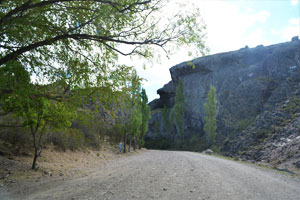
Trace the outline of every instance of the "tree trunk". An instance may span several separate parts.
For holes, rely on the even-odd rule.
[[[127,138],[127,134],[125,134],[124,137],[124,144],[123,153],[126,153],[126,148]]]
[[[138,147],[140,150],[142,147],[142,138],[137,139],[139,140]]]
[[[36,162],[39,155],[38,154],[37,148],[36,150],[35,148],[34,155],[34,160],[33,158],[32,168],[33,170],[36,169]]]
[[[34,155],[32,166],[32,169],[35,169],[36,167],[36,163],[38,156],[38,149],[36,139],[37,126],[34,130],[34,127],[31,125],[30,127],[32,136],[33,138]]]
[[[131,144],[132,138],[130,134],[129,139],[128,152],[130,152]]]
[[[33,139],[34,152],[34,156],[32,166],[33,171],[35,168],[36,170],[36,166],[37,158],[41,155],[42,149],[43,149],[41,144],[42,138],[44,132],[48,122],[46,121],[39,134],[39,138],[36,137],[38,132],[38,130],[40,126],[40,121],[39,121],[36,126],[35,129],[32,125],[30,126],[31,132]]]
[[[136,149],[136,137],[134,137],[133,140],[133,148],[135,152]]]

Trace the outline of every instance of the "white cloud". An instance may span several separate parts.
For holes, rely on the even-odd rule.
[[[286,39],[284,40],[290,40],[292,37],[296,36],[300,36],[300,30],[299,26],[288,26],[284,28],[283,27],[282,34],[282,38]]]
[[[298,18],[293,18],[289,19],[289,24],[294,25],[300,25],[300,18],[296,19]]]
[[[296,6],[299,2],[299,0],[291,0],[291,4],[294,6]]]
[[[273,29],[271,29],[271,34],[277,36],[281,34],[280,31]]]
[[[300,38],[300,18],[290,18],[286,24],[286,25],[278,29],[272,29],[271,32],[273,36],[278,36],[283,39],[282,40],[286,41],[290,41],[292,37],[297,36],[299,36]]]
[[[280,31],[281,35],[282,38],[286,40],[290,40],[292,37],[296,36],[300,36],[300,18],[296,19],[298,18],[292,18],[287,22],[289,22],[287,26],[283,27]]]
[[[258,32],[258,30],[251,31],[251,29],[257,25],[262,25],[267,22],[270,15],[269,11],[263,10],[256,12],[248,8],[242,9],[237,6],[232,2],[218,1],[199,1],[199,6],[202,7],[204,20],[207,24],[208,28],[208,38],[207,43],[211,50],[211,54],[216,53],[230,51],[242,48],[244,45],[255,46],[261,44],[269,44],[269,41],[265,41],[262,36],[262,32]]]
[[[272,44],[272,42],[267,40],[263,37],[263,32],[262,30],[258,28],[246,35],[244,43],[251,47],[254,47],[261,44],[266,45],[264,46]]]

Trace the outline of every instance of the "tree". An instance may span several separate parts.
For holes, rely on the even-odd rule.
[[[204,105],[206,116],[205,114],[205,119],[204,130],[208,137],[209,137],[210,143],[213,146],[215,146],[215,142],[216,130],[217,126],[216,125],[216,90],[213,85],[210,85],[210,89],[208,93],[207,101]]]
[[[130,151],[131,144],[132,138],[134,139],[134,143],[135,143],[137,136],[138,138],[141,132],[142,118],[142,116],[141,109],[139,104],[135,104],[133,108],[133,113],[132,111],[129,123],[129,146],[128,151]],[[135,150],[135,146],[134,144],[134,148]]]
[[[145,89],[142,89],[140,96],[141,96],[140,106],[141,110],[142,120],[140,131],[140,133],[138,137],[139,142],[139,147],[141,148],[144,144],[144,137],[146,133],[148,130],[148,122],[151,117],[151,110],[148,104],[148,98]]]
[[[45,97],[46,93],[50,96],[53,91],[51,86],[41,86],[30,83],[30,78],[28,72],[23,69],[18,65],[6,66],[4,68],[0,68],[0,88],[2,91],[7,90],[13,90],[13,93],[9,92],[0,97],[1,106],[1,110],[4,114],[13,113],[14,118],[20,118],[22,123],[17,125],[13,124],[0,124],[0,127],[22,127],[29,128],[33,141],[34,154],[32,166],[32,170],[36,168],[36,162],[42,151],[43,147],[43,137],[49,127],[57,129],[70,126],[74,115],[66,103],[49,99]]]
[[[184,122],[184,91],[183,84],[182,80],[179,80],[176,89],[175,103],[174,107],[175,117],[176,124],[178,128],[179,135],[181,135],[184,140],[183,126]]]
[[[172,109],[168,108],[165,104],[162,110],[162,118],[164,131],[168,132],[170,129],[172,125],[172,123],[170,115],[171,110]]]

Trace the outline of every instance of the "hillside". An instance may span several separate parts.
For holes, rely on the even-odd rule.
[[[237,156],[244,160],[251,160],[263,163],[268,163],[277,168],[300,168],[300,99],[298,88],[295,92],[295,96],[289,98],[285,101],[277,105],[274,110],[266,111],[256,117],[255,121],[244,130],[231,140],[226,141],[223,150],[228,157]]]

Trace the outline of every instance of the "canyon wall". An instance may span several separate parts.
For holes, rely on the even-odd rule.
[[[233,138],[238,135],[255,121],[258,116],[267,111],[273,110],[282,102],[294,95],[300,80],[300,42],[298,37],[294,37],[291,42],[282,43],[269,46],[264,46],[260,45],[254,48],[250,48],[246,47],[239,50],[202,57],[173,66],[170,70],[172,80],[156,92],[161,96],[149,103],[152,111],[152,117],[149,123],[149,130],[145,137],[146,142],[152,140],[156,141],[162,139],[172,142],[179,138],[176,127],[176,124],[166,129],[162,114],[164,106],[172,111],[175,101],[176,89],[179,79],[183,82],[185,102],[184,103],[185,110],[184,119],[184,138],[190,138],[194,135],[203,135],[204,116],[205,116],[204,104],[207,100],[207,94],[211,84],[216,88],[217,100],[217,145],[223,147],[226,140]]]

